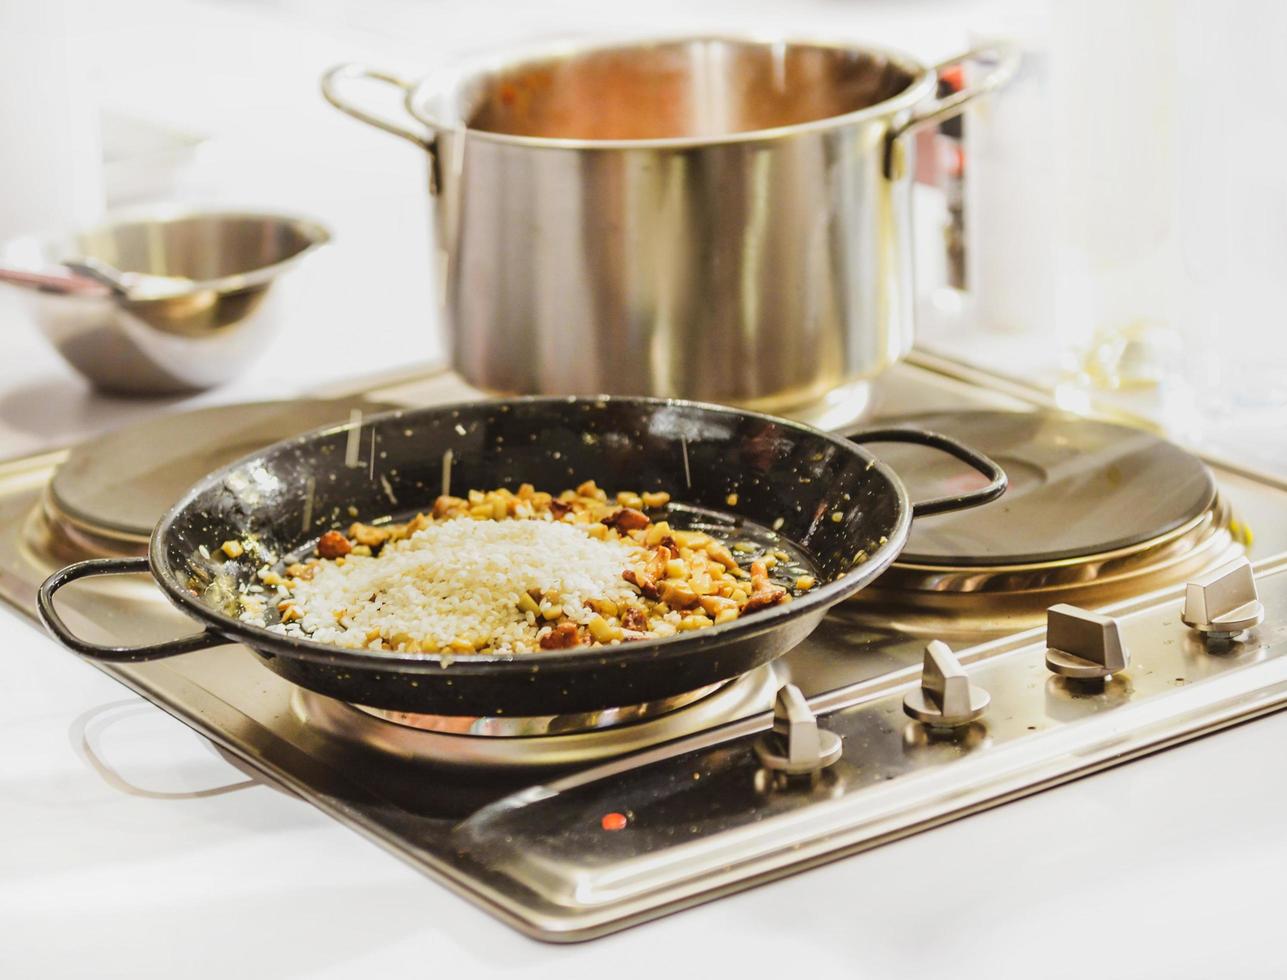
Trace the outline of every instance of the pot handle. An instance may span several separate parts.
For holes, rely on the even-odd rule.
[[[414,130],[400,123],[368,111],[345,99],[340,89],[342,83],[352,80],[364,80],[377,81],[397,87],[407,94],[413,87],[412,83],[395,74],[357,63],[346,63],[331,68],[323,75],[320,83],[322,94],[331,105],[354,118],[412,143],[430,155],[430,192],[436,194],[440,185],[439,161],[436,135],[428,135]],[[419,121],[428,124],[425,120],[412,116]]]
[[[78,579],[100,575],[149,572],[150,566],[147,557],[131,557],[87,560],[75,563],[56,572],[44,581],[38,590],[37,603],[41,620],[60,642],[77,653],[98,661],[113,663],[149,661],[233,642],[211,629],[189,636],[140,647],[109,646],[92,643],[74,635],[58,614],[53,603],[53,595],[64,586]]]
[[[936,75],[953,65],[969,61],[989,59],[994,62],[992,69],[976,83],[965,87],[945,97],[933,99],[913,108],[906,120],[891,127],[886,143],[885,162],[886,176],[892,179],[900,174],[904,159],[899,147],[901,138],[924,126],[958,115],[974,100],[998,89],[1010,81],[1018,69],[1021,60],[1018,48],[1008,41],[993,41],[975,47],[960,55],[939,63],[932,68]]]
[[[999,465],[984,454],[952,438],[937,432],[911,427],[891,427],[893,428],[862,429],[842,434],[846,439],[859,444],[877,442],[917,444],[944,452],[965,463],[989,479],[985,487],[959,494],[940,497],[912,503],[912,518],[970,508],[989,502],[1001,496],[1007,488],[1008,478]]]

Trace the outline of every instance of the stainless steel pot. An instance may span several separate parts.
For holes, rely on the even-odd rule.
[[[904,354],[913,342],[910,228],[912,130],[959,112],[971,100],[1005,82],[1016,60],[1006,51],[978,84],[945,99],[936,98],[937,71],[898,53],[847,45],[709,37],[552,51],[460,72],[453,84],[415,83],[354,63],[333,68],[321,81],[326,99],[349,115],[415,143],[427,153],[453,363],[466,381],[499,392],[652,394],[729,402],[779,411],[814,402],[839,386],[874,375]],[[359,78],[403,88],[405,111],[425,128],[422,132],[351,103],[340,87]]]

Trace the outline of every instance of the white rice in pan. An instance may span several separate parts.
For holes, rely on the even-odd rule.
[[[595,615],[585,600],[606,598],[624,604],[635,599],[635,593],[622,577],[623,570],[642,559],[644,549],[628,540],[591,538],[581,525],[539,520],[458,520],[430,524],[407,539],[388,543],[377,557],[350,554],[342,563],[322,562],[310,579],[298,581],[291,592],[301,618],[273,629],[351,648],[381,649],[381,636],[414,639],[423,649],[445,649],[462,638],[488,639],[494,652],[530,652],[538,649],[538,630],[547,624],[539,616],[519,610],[515,602],[525,590],[557,591],[566,618],[583,624]]]

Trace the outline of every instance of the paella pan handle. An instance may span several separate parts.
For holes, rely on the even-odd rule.
[[[862,429],[843,434],[854,443],[903,443],[920,445],[939,450],[967,464],[990,480],[986,486],[959,494],[954,494],[912,503],[912,517],[918,517],[970,508],[994,500],[1003,494],[1008,484],[1007,476],[998,464],[980,452],[950,437],[933,431],[909,427],[895,427],[875,429]]]
[[[77,653],[95,660],[112,663],[148,661],[233,642],[209,629],[200,633],[155,644],[134,647],[101,645],[87,641],[75,635],[57,613],[53,600],[54,594],[64,586],[79,579],[100,575],[149,572],[150,568],[147,557],[95,559],[74,563],[51,575],[39,588],[37,598],[38,610],[42,621],[58,640]]]

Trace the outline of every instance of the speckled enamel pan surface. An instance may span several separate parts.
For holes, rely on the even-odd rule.
[[[661,699],[743,673],[782,655],[814,630],[827,608],[865,586],[897,556],[907,536],[912,510],[898,478],[859,445],[804,426],[762,415],[683,401],[625,398],[530,399],[480,402],[391,413],[312,432],[268,447],[204,478],[160,521],[152,537],[149,559],[153,573],[174,604],[224,637],[250,646],[270,669],[307,688],[350,702],[391,709],[439,714],[524,715],[584,711]],[[555,492],[591,478],[607,490],[668,490],[676,503],[671,523],[728,524],[732,536],[771,529],[805,555],[816,570],[819,586],[791,602],[722,625],[661,639],[533,654],[437,654],[357,651],[288,636],[240,621],[234,599],[238,586],[252,584],[263,560],[250,552],[232,561],[217,550],[222,541],[256,539],[271,555],[284,556],[306,549],[326,530],[427,509],[443,488],[444,456],[450,450],[452,492],[528,483]]]

